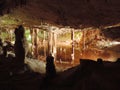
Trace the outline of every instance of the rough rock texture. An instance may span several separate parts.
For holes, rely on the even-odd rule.
[[[99,27],[100,26],[107,25],[118,24],[120,21],[120,9],[119,4],[120,6],[120,1],[118,0],[99,0],[101,1],[95,0],[58,0],[21,0],[1,0],[0,3],[0,11],[4,10],[6,10],[2,12],[5,12],[10,13],[15,10],[7,9],[10,8],[17,8],[16,16],[19,16],[24,15],[23,20],[24,22],[28,17],[28,21],[30,19],[39,21],[48,22],[52,24],[59,25],[69,25],[73,27],[91,26]],[[18,8],[18,6],[22,8],[23,9]],[[1,15],[4,13],[0,12]]]

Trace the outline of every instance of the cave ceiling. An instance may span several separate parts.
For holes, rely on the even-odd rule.
[[[68,26],[76,28],[88,27],[92,26],[93,27],[102,27],[114,25],[119,25],[120,21],[120,1],[118,0],[78,0],[1,0],[0,3],[0,15],[1,13],[0,20],[1,18],[0,23],[4,23],[6,26],[7,24],[5,21],[6,17],[10,21],[8,24],[8,25],[10,25],[11,21],[13,25],[17,23],[18,24],[22,23],[30,26],[33,25],[38,25],[42,23],[48,23],[54,25],[64,26]]]

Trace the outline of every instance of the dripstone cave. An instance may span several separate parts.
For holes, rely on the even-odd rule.
[[[120,79],[120,1],[118,0],[64,0],[4,0],[0,0],[0,90],[120,90],[120,85],[119,87]]]

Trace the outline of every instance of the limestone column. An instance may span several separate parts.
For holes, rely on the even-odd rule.
[[[74,64],[74,29],[71,29],[71,34],[72,46],[72,51],[71,58],[72,56],[72,61]]]
[[[57,48],[57,44],[56,46],[57,41],[56,43],[57,39],[57,36],[55,32],[53,32],[53,50],[54,60],[56,60]]]
[[[30,28],[31,40],[31,45],[32,43],[31,48],[31,52],[33,56],[34,54],[34,29],[32,28]]]
[[[43,41],[44,49],[44,55],[46,58],[46,31],[44,31],[44,37]]]
[[[37,32],[38,34],[38,29],[34,29],[34,53],[36,60],[38,57],[38,41],[37,43],[38,40],[37,35],[38,37]]]

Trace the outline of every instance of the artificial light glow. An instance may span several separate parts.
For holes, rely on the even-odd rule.
[[[120,45],[120,42],[116,41],[114,41],[110,43],[112,44],[110,45]]]

